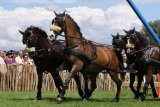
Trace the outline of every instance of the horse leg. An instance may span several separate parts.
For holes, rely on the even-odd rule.
[[[86,97],[87,95],[88,97],[89,91],[88,85],[89,81],[89,75],[83,74],[84,82],[85,86],[84,84],[84,91],[85,93],[83,101]]]
[[[83,98],[84,96],[84,94],[82,90],[81,85],[80,79],[78,74],[77,73],[74,77],[75,81],[77,85],[79,96]]]
[[[81,70],[83,66],[83,62],[80,60],[79,60],[75,62],[72,67],[71,72],[69,72],[69,74],[67,78],[68,79],[66,79],[61,92],[60,93],[59,97],[56,99],[59,101],[63,101],[64,96],[66,92],[66,90],[68,87],[69,83],[74,76],[79,72],[81,71],[79,70]]]
[[[57,88],[59,93],[62,91],[61,87],[63,86],[63,82],[59,74],[55,69],[53,72],[50,72],[54,80],[56,88]],[[54,73],[54,71],[55,71],[55,72]]]
[[[138,76],[137,74],[138,78],[137,91],[137,98],[139,98],[140,94],[141,85],[142,83],[144,74],[141,72],[145,72],[143,71],[139,71]]]
[[[129,85],[132,92],[134,93],[135,97],[133,98],[138,98],[139,96],[137,92],[134,87],[135,78],[135,74],[134,73],[130,73],[130,85]]]
[[[142,94],[141,94],[139,99],[140,101],[144,101],[146,96],[148,87],[151,80],[153,76],[154,67],[153,69],[153,67],[149,67],[147,71],[146,77],[146,81],[144,85]]]
[[[153,76],[150,82],[150,85],[152,90],[153,96],[153,100],[156,100],[158,97],[158,95],[154,85],[154,83]]]
[[[111,101],[118,102],[119,102],[119,100],[121,89],[122,81],[119,79],[118,72],[111,70],[109,71],[109,75],[110,75],[112,79],[115,83],[117,87],[116,95],[114,99]]]
[[[37,90],[38,88],[37,95],[34,100],[36,101],[37,100],[41,100],[41,92],[42,84],[42,80],[43,72],[38,70],[40,72],[37,72],[38,78],[38,83]]]
[[[90,74],[88,78],[87,76],[87,79],[91,78],[90,79],[91,82],[90,87],[90,91],[88,88],[88,81],[87,82],[85,88],[87,87],[86,91],[85,92],[86,94],[84,100],[83,98],[83,102],[87,102],[89,100],[89,96],[90,98],[93,92],[97,87],[96,80],[97,74],[93,73],[94,74]]]
[[[91,97],[91,96],[93,92],[97,87],[96,80],[97,74],[92,74],[90,75],[91,85],[89,93],[89,96],[87,97]]]

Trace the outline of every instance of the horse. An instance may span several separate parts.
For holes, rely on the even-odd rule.
[[[158,68],[158,63],[156,63],[158,59],[158,56],[156,56],[160,53],[158,52],[159,48],[158,45],[152,44],[150,44],[146,38],[140,33],[136,31],[135,32],[135,28],[128,31],[124,30],[126,34],[126,36],[122,37],[124,38],[119,41],[124,42],[120,44],[125,44],[124,46],[120,46],[125,48],[125,51],[127,55],[128,61],[128,65],[131,65],[132,63],[133,69],[138,71],[136,74],[131,73],[130,76],[130,87],[132,91],[135,95],[135,98],[139,98],[140,102],[141,101],[145,100],[146,94],[147,89],[149,84],[151,85],[153,95],[154,99],[153,97],[154,100],[158,98],[155,87],[154,88],[153,74]],[[146,81],[143,89],[143,93],[140,93],[141,84],[143,79],[143,76],[146,75]],[[135,90],[133,86],[135,79],[135,75],[139,76],[138,77],[138,79],[137,90]],[[155,52],[155,56],[154,54]],[[153,61],[150,61],[151,60]]]
[[[138,99],[140,95],[140,90],[143,78],[143,77],[146,73],[145,67],[140,63],[142,62],[135,61],[137,62],[133,61],[136,60],[132,58],[134,57],[131,57],[127,54],[128,59],[127,64],[128,65],[129,68],[124,69],[126,68],[124,68],[122,62],[123,64],[123,60],[120,60],[121,64],[119,65],[121,65],[121,69],[123,70],[126,69],[124,70],[133,69],[139,71],[137,72],[133,73],[135,72],[130,73],[130,86],[129,84],[131,91],[134,93],[135,97],[133,98]],[[126,50],[127,38],[127,36],[117,34],[116,36],[112,35],[113,39],[112,40],[112,44],[116,53],[120,56],[117,57],[120,58],[123,56],[121,54],[122,50]],[[154,84],[153,77],[150,83],[150,85],[152,89],[153,96],[153,100],[157,99],[158,97]],[[135,81],[135,76],[137,76],[138,80],[137,89],[135,89],[133,85]],[[132,64],[132,67],[130,67],[129,66],[131,66]],[[131,30],[130,31],[131,33]]]
[[[62,13],[57,14],[59,13],[53,12],[55,13],[55,17],[52,21],[51,30],[51,36],[55,37],[54,38],[58,35],[61,35],[64,31],[64,35],[66,43],[66,50],[65,52],[67,55],[68,60],[72,63],[72,68],[66,80],[65,81],[64,86],[61,93],[60,92],[60,97],[62,97],[64,96],[69,83],[72,77],[79,72],[82,71],[88,74],[91,82],[91,84],[89,92],[86,96],[87,101],[88,100],[92,93],[96,88],[96,80],[97,74],[103,70],[107,70],[112,79],[115,83],[117,87],[117,89],[115,97],[112,101],[117,102],[119,102],[121,89],[122,82],[119,78],[118,76],[119,72],[119,63],[117,58],[114,52],[109,48],[107,46],[101,45],[96,44],[91,41],[84,38],[77,23],[73,20],[69,14],[65,14],[65,11]]]
[[[59,93],[62,91],[63,83],[62,79],[61,78],[57,69],[65,62],[63,61],[67,61],[62,51],[64,46],[61,42],[55,41],[51,41],[45,31],[41,29],[38,27],[30,26],[23,32],[24,31],[19,31],[23,36],[22,41],[27,47],[30,57],[32,57],[36,66],[36,68],[38,76],[37,97],[36,95],[35,100],[41,100],[41,95],[42,81],[43,73],[51,73],[52,76],[54,80],[56,87],[57,88]],[[79,76],[75,74],[74,78],[78,87],[78,91],[80,96],[83,97],[84,95],[84,94],[81,88]],[[67,63],[68,65],[66,65],[66,69],[70,69],[69,66],[69,63]]]
[[[125,59],[123,55],[125,55],[123,52],[124,46],[125,46],[124,42],[121,41],[124,39],[124,36],[119,34],[118,32],[117,35],[112,35],[111,33],[112,39],[113,37],[112,42],[113,50],[115,53],[119,61],[119,69],[121,70],[120,75],[122,76],[120,76],[122,81],[126,80],[125,79],[126,71],[125,73],[126,69],[125,71],[126,68],[126,65],[124,65],[126,62],[126,57]]]

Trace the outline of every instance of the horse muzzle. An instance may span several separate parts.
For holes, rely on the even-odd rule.
[[[58,33],[62,30],[61,27],[55,25],[51,25],[50,30]]]

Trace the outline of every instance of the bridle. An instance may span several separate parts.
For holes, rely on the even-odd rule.
[[[26,46],[27,46],[26,49],[28,52],[33,54],[33,53],[38,55],[40,52],[42,54],[47,52],[51,52],[52,50],[53,45],[50,39],[49,41],[49,38],[46,38],[49,44],[49,48],[45,49],[46,48],[38,49],[36,45],[38,43],[38,39],[37,35],[34,34],[32,30],[32,28],[28,28],[30,29],[27,29],[26,33],[27,32],[31,35],[27,36],[23,41],[25,45],[26,43]],[[30,44],[31,46],[32,47],[28,47],[27,45]]]
[[[28,28],[27,31],[24,32],[28,32],[30,35],[26,37],[26,34],[24,39],[23,37],[23,43],[25,44],[29,44],[30,42],[31,45],[35,45],[38,39],[37,36],[34,35],[31,29],[29,30]]]

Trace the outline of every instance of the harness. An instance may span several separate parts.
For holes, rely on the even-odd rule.
[[[131,54],[132,57],[136,57],[135,61],[133,62],[142,61],[146,63],[154,62],[158,64],[160,64],[160,61],[159,61],[155,59],[151,58],[151,48],[155,47],[153,46],[149,46],[151,45],[148,46],[145,48],[138,50]],[[146,52],[141,56],[143,57],[137,57],[137,54],[141,52],[145,52],[144,51]]]
[[[87,61],[87,64],[90,64],[94,62],[94,61],[97,57],[96,47],[94,43],[93,45],[93,43],[89,41],[83,40],[80,44],[69,47],[65,47],[67,48],[63,49],[63,53],[67,55],[72,55],[76,56],[82,60],[85,61]],[[90,44],[93,50],[92,55],[92,57],[90,58],[86,55],[85,51],[88,51],[85,49],[82,51],[80,51],[76,49],[74,49],[82,44],[85,43],[83,44],[87,43],[91,43]]]

